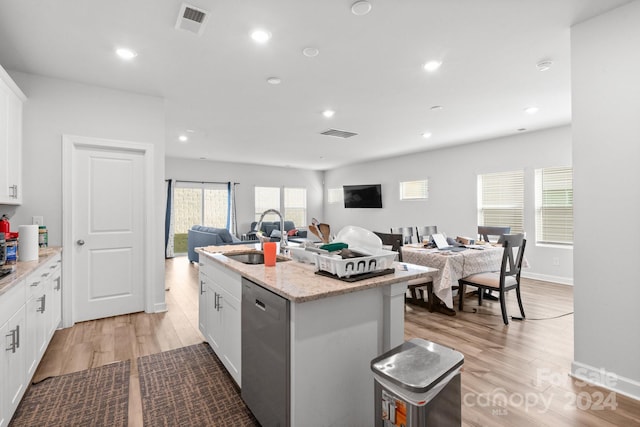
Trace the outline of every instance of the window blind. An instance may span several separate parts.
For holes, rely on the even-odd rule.
[[[400,200],[426,200],[428,197],[428,182],[425,178],[425,180],[410,181],[400,182]]]
[[[255,220],[258,221],[263,212],[269,209],[273,209],[280,210],[280,187],[259,187],[255,186]],[[280,219],[274,214],[270,214],[265,217],[264,220],[271,221]]]
[[[284,187],[284,215],[286,220],[293,221],[296,227],[301,227],[307,224],[306,214],[307,202],[306,188],[290,188]]]
[[[327,190],[327,201],[329,204],[333,204],[342,202],[344,198],[343,192],[343,188],[332,188]]]
[[[523,233],[524,229],[524,174],[522,170],[478,175],[478,224],[486,226],[511,226],[511,233]]]
[[[536,170],[536,240],[540,243],[564,244],[569,245],[573,244],[573,198],[572,167],[558,167],[540,169]]]

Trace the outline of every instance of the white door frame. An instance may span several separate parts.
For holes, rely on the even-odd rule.
[[[73,291],[74,287],[72,274],[74,268],[71,248],[75,247],[71,232],[74,219],[72,215],[73,197],[72,172],[75,166],[73,159],[74,149],[78,147],[120,149],[139,153],[143,155],[144,171],[144,184],[145,191],[143,207],[145,219],[153,218],[153,210],[155,197],[154,178],[154,144],[117,140],[113,140],[72,135],[62,135],[63,150],[62,163],[62,232],[63,254],[62,258],[63,288],[62,297],[63,303],[62,323],[64,327],[74,326],[75,320],[73,310]],[[153,283],[156,283],[155,270],[153,266],[155,249],[153,243],[155,220],[145,220],[143,242],[144,258],[144,283],[143,287],[145,311],[150,313],[155,311]]]

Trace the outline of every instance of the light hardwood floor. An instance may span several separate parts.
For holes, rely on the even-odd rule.
[[[574,381],[568,375],[573,357],[573,315],[545,320],[533,320],[561,315],[573,311],[573,287],[526,280],[523,285],[523,296],[527,319],[523,322],[512,321],[509,326],[503,326],[498,303],[487,301],[479,308],[474,297],[465,300],[465,312],[452,317],[430,312],[420,307],[406,306],[405,338],[421,337],[456,349],[465,355],[462,379],[463,426],[627,426],[640,425],[640,402]],[[168,312],[156,314],[139,313],[80,323],[73,327],[57,331],[35,375],[34,380],[100,366],[116,361],[129,359],[133,362],[138,357],[198,343],[205,340],[198,330],[198,267],[187,262],[186,256],[166,261],[166,282],[170,289],[166,294]],[[137,365],[132,362],[129,408],[129,425],[142,426],[142,417]],[[514,296],[509,296],[509,314],[518,315]]]

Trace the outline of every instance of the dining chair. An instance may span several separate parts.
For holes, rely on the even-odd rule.
[[[400,250],[400,246],[402,246],[403,242],[403,238],[402,234],[397,234],[377,232],[373,231],[381,240],[383,245],[390,246],[392,251],[398,252],[398,260],[402,263],[402,255]]]
[[[405,302],[427,307],[428,307],[429,300],[425,301],[425,290],[427,290],[427,295],[430,295],[428,291],[425,287],[433,285],[431,278],[421,278],[419,279],[413,279],[408,281],[408,288],[410,296],[405,298]],[[374,232],[382,241],[382,245],[391,245],[391,251],[398,251],[398,258],[399,262],[402,262],[402,253],[400,248],[404,243],[404,236],[400,233],[388,233]]]
[[[478,233],[479,239],[483,240],[486,242],[491,242],[490,236],[498,236],[497,243],[502,243],[502,236],[511,232],[511,226],[478,226]]]
[[[407,244],[412,243],[412,239],[414,235],[414,227],[397,227],[395,228],[391,228],[391,230],[390,230],[392,234],[401,234],[403,237],[403,244]]]
[[[421,227],[416,227],[416,235],[418,240],[416,241],[419,243],[423,242],[425,239],[430,239],[432,235],[438,233],[437,228],[437,226],[423,226]]]
[[[482,306],[483,294],[482,290],[490,290],[499,292],[499,298],[503,320],[505,325],[509,324],[507,315],[505,293],[515,289],[519,307],[522,318],[525,318],[520,289],[520,275],[526,242],[523,234],[504,234],[502,243],[503,248],[503,253],[500,272],[485,272],[475,274],[459,279],[459,310],[462,311],[464,306],[465,286],[473,286],[478,288],[478,303]],[[514,257],[514,250],[518,251]]]

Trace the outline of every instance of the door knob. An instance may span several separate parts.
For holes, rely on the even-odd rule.
[[[85,244],[84,240],[77,240],[77,244],[81,246]]]

